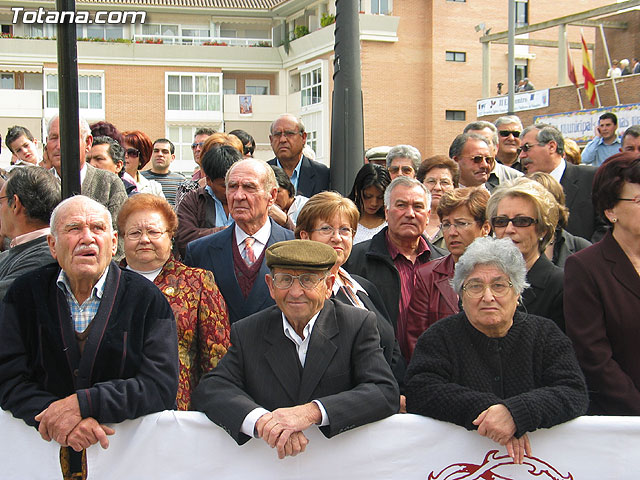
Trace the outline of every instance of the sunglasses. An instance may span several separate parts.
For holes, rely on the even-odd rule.
[[[544,144],[532,144],[524,143],[520,148],[522,152],[527,152],[536,146],[544,146]]]
[[[509,135],[513,135],[514,138],[519,138],[519,137],[521,133],[522,132],[518,131],[501,130],[498,132],[501,137],[505,138],[509,136]]]
[[[478,156],[469,157],[469,158],[473,163],[478,164],[482,163],[484,160],[487,164],[491,165],[494,161],[496,157],[491,156],[487,156],[477,155]]]
[[[524,216],[518,216],[511,218],[504,216],[499,216],[491,218],[491,225],[495,228],[506,228],[511,221],[514,227],[522,228],[523,227],[527,227],[539,222],[535,219],[530,217]]]
[[[131,157],[139,157],[140,155],[140,151],[134,148],[129,148],[125,150],[125,155]]]
[[[198,148],[199,146],[201,149],[204,143],[205,142],[195,142],[191,144],[191,148],[194,149]]]

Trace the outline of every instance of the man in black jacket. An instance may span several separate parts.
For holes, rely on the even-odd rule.
[[[432,245],[423,234],[428,223],[430,211],[430,194],[424,185],[415,179],[401,176],[393,180],[385,192],[385,208],[388,225],[370,240],[355,245],[344,268],[351,273],[362,276],[376,285],[384,301],[396,331],[396,335],[403,355],[409,360],[406,332],[407,311],[413,289],[416,269],[421,265],[431,260],[444,256],[447,253]]]

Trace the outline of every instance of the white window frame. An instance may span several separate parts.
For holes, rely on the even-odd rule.
[[[330,121],[329,102],[330,98],[329,77],[329,61],[320,59],[297,67],[301,77],[300,90],[300,116],[304,123],[305,117],[309,118],[312,115],[320,114],[320,118],[317,127],[312,130],[310,122],[305,123],[305,127],[307,127],[307,144],[311,145],[315,142],[316,161],[317,160],[328,165],[328,160],[330,147],[329,143]],[[303,90],[311,88],[315,85],[303,86],[302,76],[320,68],[320,81],[321,93],[320,102],[302,106]]]
[[[80,107],[80,114],[89,121],[97,121],[105,119],[105,103],[106,99],[105,82],[105,78],[104,71],[100,70],[78,70],[78,77],[100,77],[101,106],[98,108],[86,108]],[[47,93],[55,91],[57,95],[59,90],[48,88],[47,75],[53,75],[58,76],[58,69],[44,69],[43,74],[43,100],[45,107],[45,118],[50,118],[54,115],[58,114],[59,107],[50,107],[48,103]],[[96,92],[88,89],[87,93]],[[83,92],[86,90],[80,90],[79,84],[79,93]],[[59,105],[59,96],[58,103]]]
[[[326,81],[328,72],[323,61],[316,61],[299,67],[300,75],[300,105],[303,112],[309,112],[321,107],[325,100],[327,94],[328,82]],[[305,91],[309,91],[310,95],[312,93],[314,87],[320,87],[320,94],[319,101],[305,104],[304,105]],[[320,83],[313,83],[313,72],[320,70]],[[304,79],[307,74],[312,82],[306,86]],[[309,96],[313,99],[315,97]]]
[[[2,82],[0,80],[0,89],[7,90],[14,90],[15,88],[15,74],[11,72],[0,72],[0,77],[7,77],[5,78],[11,77],[12,87],[6,88],[1,86]]]
[[[165,120],[171,122],[179,122],[185,124],[192,124],[200,122],[222,122],[223,118],[223,73],[201,72],[177,72],[165,72]],[[218,95],[219,99],[219,110],[195,110],[195,103],[197,93],[209,95]],[[218,84],[219,88],[218,92],[195,92],[195,78],[200,76],[208,77],[214,77],[218,79]],[[193,109],[169,109],[169,95],[176,95],[180,95],[180,101],[182,104],[182,97],[187,97],[190,93],[193,97]],[[169,78],[173,76],[178,76],[180,92],[169,91]],[[181,90],[182,86],[182,77],[192,77],[192,88],[191,92]]]

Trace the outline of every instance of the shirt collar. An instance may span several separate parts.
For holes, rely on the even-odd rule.
[[[224,210],[224,207],[221,201],[217,198],[212,189],[209,185],[205,186],[205,191],[210,195],[214,202],[215,207],[216,219],[216,227],[225,227],[230,225],[233,223],[233,219],[230,213],[227,215]]]
[[[406,258],[392,242],[389,237],[389,232],[388,229],[385,235],[387,246],[391,258],[395,261],[400,254],[405,258]],[[424,237],[422,235],[419,237],[419,241],[417,249],[417,258],[424,253],[431,251]]]
[[[309,339],[316,321],[318,317],[321,310],[313,316],[305,326],[303,330],[304,338],[301,338],[297,333],[293,327],[288,321],[283,312],[282,315],[283,329],[286,336],[291,340],[298,345],[301,345],[305,340]]]
[[[350,282],[352,288],[354,292],[360,291],[366,294],[366,290],[345,270],[340,266],[338,273],[335,277],[335,279],[332,290],[333,294],[337,295],[341,287],[345,285],[345,281],[342,280],[346,278],[346,281]]]
[[[298,184],[298,181],[300,177],[300,173],[303,155],[301,152],[300,158],[296,166],[290,179],[295,188],[297,193]],[[284,166],[283,168],[278,159],[276,157],[276,162],[278,167],[282,168],[284,171]]]
[[[92,290],[91,296],[95,296],[99,299],[101,299],[103,295],[107,276],[111,265],[108,265],[104,272],[94,286]],[[59,288],[60,288],[68,294],[73,295],[66,273],[61,269],[56,282]]]
[[[50,227],[45,227],[40,229],[36,230],[17,236],[11,241],[10,246],[12,248],[19,245],[23,244],[40,237],[50,234]]]
[[[562,159],[559,165],[553,170],[550,173],[551,176],[560,183],[562,177],[566,168],[566,163],[564,159]]]
[[[268,218],[267,221],[255,234],[251,235],[254,239],[264,245],[267,245],[269,238],[271,234],[271,222]],[[235,231],[236,241],[237,245],[241,245],[246,238],[250,236],[241,229],[236,222],[235,227]]]

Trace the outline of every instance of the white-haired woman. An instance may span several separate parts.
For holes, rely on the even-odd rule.
[[[478,433],[504,445],[515,463],[521,463],[525,454],[530,455],[530,445],[526,433],[541,428],[549,428],[584,414],[588,404],[586,384],[569,340],[551,320],[515,310],[520,296],[527,285],[525,260],[516,246],[509,240],[485,237],[474,240],[456,264],[452,284],[462,301],[463,311],[433,324],[419,339],[405,377],[407,411],[454,423],[470,430],[477,429]]]

